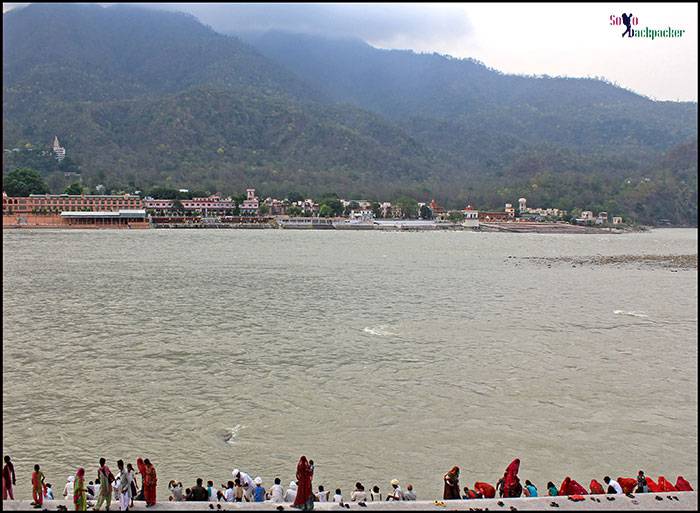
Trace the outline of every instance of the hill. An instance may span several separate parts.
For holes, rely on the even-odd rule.
[[[449,207],[462,207],[466,202],[493,209],[524,194],[541,206],[603,208],[647,223],[657,217],[659,204],[677,224],[695,222],[688,187],[697,181],[697,163],[677,164],[687,145],[697,141],[696,103],[656,102],[599,80],[504,75],[475,61],[403,51],[378,50],[361,41],[272,33],[236,37],[217,33],[188,15],[119,5],[106,8],[93,5],[34,4],[3,14],[3,172],[28,164],[42,171],[55,191],[74,179],[63,174],[80,170],[83,183],[92,187],[102,182],[112,189],[142,189],[163,185],[236,193],[253,184],[264,194],[337,192],[341,195],[391,200],[406,193],[424,201],[434,197]],[[45,149],[56,134],[70,156],[62,165],[25,148]],[[670,184],[670,194],[650,194],[648,183]]]

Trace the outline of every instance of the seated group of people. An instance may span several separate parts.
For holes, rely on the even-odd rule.
[[[547,495],[552,496],[567,496],[597,494],[619,494],[693,491],[692,486],[682,476],[678,476],[675,485],[670,482],[663,476],[659,476],[657,482],[647,476],[640,470],[636,479],[620,477],[615,480],[607,476],[603,479],[605,486],[594,479],[590,482],[589,491],[570,477],[566,477],[559,488],[552,482],[547,483]],[[497,483],[495,487],[488,483],[482,482],[476,482],[472,490],[466,486],[461,491],[458,484],[459,476],[459,467],[453,467],[444,477],[444,499],[460,499],[495,498],[497,491],[499,496],[509,498],[525,496],[530,497],[538,497],[537,487],[528,480],[522,485],[517,475],[520,462],[517,458],[508,467],[503,476]]]

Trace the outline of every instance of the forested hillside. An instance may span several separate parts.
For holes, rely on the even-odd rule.
[[[425,201],[433,197],[450,208],[469,202],[483,208],[496,208],[525,194],[535,205],[570,209],[600,207],[646,223],[662,217],[678,224],[697,223],[697,159],[696,103],[655,102],[600,80],[506,76],[475,61],[376,49],[363,42],[274,33],[239,38],[216,33],[189,15],[121,6],[34,4],[3,14],[3,173],[24,165],[40,170],[55,191],[65,187],[64,173],[79,171],[83,185],[128,190],[165,186],[235,193],[253,185],[263,194],[283,195],[294,190],[308,195],[335,192],[342,196],[390,200],[406,194]],[[59,165],[42,153],[57,134],[69,157]]]

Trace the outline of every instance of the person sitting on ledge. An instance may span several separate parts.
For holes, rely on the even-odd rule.
[[[623,494],[622,488],[618,482],[612,479],[608,476],[604,476],[604,482],[608,485],[607,494]]]
[[[404,495],[399,485],[399,481],[397,479],[393,479],[390,483],[393,489],[393,492],[387,496],[386,500],[389,501],[391,500],[395,501],[399,501],[403,500]]]
[[[355,489],[351,495],[351,502],[365,502],[367,499],[367,494],[363,485],[359,481],[355,485]]]
[[[407,490],[404,494],[404,500],[410,501],[414,501],[417,500],[417,497],[412,485],[411,483],[407,484]]]
[[[376,484],[372,489],[370,495],[371,501],[380,501],[382,500],[382,496],[379,488]]]
[[[550,482],[547,483],[547,487],[549,496],[558,496],[558,490],[554,483],[550,481]]]
[[[525,481],[525,486],[523,490],[525,496],[532,497],[538,497],[538,492],[536,487],[528,480]]]

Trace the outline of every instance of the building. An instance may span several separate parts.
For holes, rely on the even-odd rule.
[[[55,195],[48,194],[38,195],[33,194],[28,197],[9,197],[3,191],[3,215],[8,214],[37,213],[41,214],[58,213],[68,211],[90,211],[94,212],[101,211],[135,210],[144,209],[143,201],[139,196],[129,195],[69,195],[65,194]]]
[[[506,212],[483,212],[479,211],[478,214],[478,220],[481,222],[506,222],[511,220]]]
[[[467,207],[462,211],[464,215],[464,220],[462,224],[466,227],[477,228],[479,227],[479,212],[473,209],[471,205],[467,205]]]
[[[581,219],[585,221],[593,221],[594,219],[593,212],[591,211],[582,211],[581,214]]]
[[[521,197],[518,201],[519,203],[519,212],[520,214],[527,213],[528,209],[527,208],[527,202],[526,198]]]
[[[608,213],[606,212],[599,212],[595,222],[597,223],[595,224],[607,224],[608,222]]]
[[[506,203],[505,206],[504,210],[506,214],[507,214],[509,218],[514,219],[515,217],[515,210],[512,205],[511,203]]]
[[[255,194],[255,188],[250,188],[246,190],[247,197],[244,201],[240,207],[240,212],[241,216],[255,216],[258,214],[259,206],[259,202],[258,198]]]
[[[52,150],[57,161],[61,162],[65,157],[66,155],[66,151],[64,147],[61,147],[58,139],[55,135],[52,146]]]
[[[183,211],[188,212],[198,213],[207,217],[213,215],[218,216],[231,214],[235,207],[235,202],[230,198],[221,198],[217,193],[208,197],[197,197],[190,199],[179,200]],[[171,214],[176,200],[168,199],[161,199],[145,198],[143,203],[145,208],[151,213],[158,216]]]
[[[446,214],[446,212],[444,208],[438,205],[436,201],[432,199],[429,205],[429,209],[430,208],[432,212],[433,218],[443,218]]]
[[[614,216],[613,218],[612,216],[612,224],[614,225],[623,224],[623,218],[618,216]]]
[[[268,197],[263,203],[268,207],[268,211],[270,215],[275,216],[287,215],[288,201],[275,199]]]

